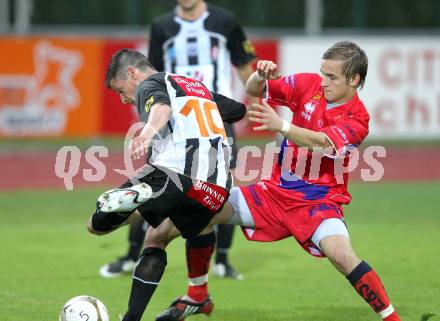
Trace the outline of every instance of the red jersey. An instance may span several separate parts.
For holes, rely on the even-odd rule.
[[[267,102],[273,106],[280,105],[287,106],[294,112],[292,123],[297,126],[324,133],[333,145],[332,151],[312,151],[284,139],[282,143],[277,163],[273,167],[271,178],[267,183],[277,185],[282,188],[300,194],[304,200],[311,200],[328,199],[339,204],[349,204],[351,197],[347,190],[348,174],[339,172],[342,165],[347,166],[350,152],[360,144],[368,134],[369,115],[357,94],[349,101],[343,104],[333,106],[326,102],[321,84],[321,78],[318,74],[303,73],[286,76],[275,80],[267,81]],[[336,162],[343,162],[339,166]]]

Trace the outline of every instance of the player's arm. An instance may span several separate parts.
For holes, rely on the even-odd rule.
[[[317,147],[326,148],[332,146],[332,144],[324,133],[314,131],[304,128],[299,127],[286,121],[281,118],[267,102],[263,100],[262,105],[258,104],[254,104],[248,111],[250,121],[261,124],[259,126],[252,128],[256,131],[268,130],[271,131],[279,132],[289,140],[299,146],[302,146],[310,148]]]
[[[237,71],[239,76],[243,83],[244,84],[246,84],[247,81],[253,73],[254,71],[252,66],[252,62],[250,62],[243,65],[237,66]]]
[[[150,145],[151,141],[168,122],[171,118],[172,112],[171,106],[167,104],[163,103],[156,103],[152,105],[148,120],[142,130],[140,134],[131,141],[130,146],[131,155],[133,159],[138,159],[147,154],[149,145]]]
[[[250,76],[246,83],[245,88],[247,94],[254,97],[262,97],[266,87],[266,80],[271,80],[280,79],[281,75],[278,70],[278,66],[274,62],[265,60],[261,60],[257,62],[256,71]]]
[[[222,119],[223,121],[228,123],[232,123],[236,122],[240,120],[244,117],[246,113],[246,109],[245,105],[234,100],[217,93],[212,93],[214,100],[216,103]]]
[[[250,78],[254,71],[252,64],[252,61],[248,63],[237,67],[237,71],[239,76],[243,83],[244,84],[246,84],[247,80]],[[251,105],[254,103],[259,103],[259,97],[255,97],[248,94],[247,93],[247,97],[249,105]]]

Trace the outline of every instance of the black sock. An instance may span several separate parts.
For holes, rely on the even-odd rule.
[[[143,250],[140,261],[135,270],[133,276],[133,280],[128,307],[128,310],[123,319],[123,321],[140,321],[143,314],[160,281],[165,269],[167,262],[166,252],[158,248],[150,247]]]
[[[129,241],[129,247],[127,257],[133,260],[133,261],[137,261],[139,257],[140,252],[143,246],[145,236],[146,232],[146,222],[142,219],[133,222],[130,226],[128,239]]]
[[[216,260],[216,264],[221,263],[227,265],[228,263],[228,251],[232,244],[233,234],[235,225],[219,224],[217,227],[217,239]]]

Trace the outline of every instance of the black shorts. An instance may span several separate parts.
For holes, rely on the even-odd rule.
[[[147,175],[139,177],[139,181],[144,182],[151,186],[154,194],[151,199],[137,208],[139,212],[143,217],[151,226],[156,227],[160,225],[164,219],[168,217],[172,220],[174,224],[179,230],[184,238],[190,238],[199,234],[209,223],[214,215],[220,211],[229,196],[229,191],[213,184],[194,180],[190,178],[163,168],[153,167],[149,167],[154,170]],[[135,181],[129,180],[120,187],[127,187],[132,186]]]

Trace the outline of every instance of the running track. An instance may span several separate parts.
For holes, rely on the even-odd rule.
[[[13,190],[55,188],[65,188],[63,179],[59,178],[55,173],[56,151],[17,151],[13,152],[0,152],[0,191]],[[408,149],[396,148],[392,149],[388,148],[386,157],[378,159],[384,168],[383,181],[440,181],[440,149],[426,148],[421,147]],[[83,177],[83,169],[92,168],[85,160],[83,151],[78,173],[73,179],[73,188],[88,186],[116,186],[127,180],[123,175],[116,173],[113,169],[124,169],[122,152],[110,152],[108,157],[99,159],[104,163],[106,170],[105,178],[99,182],[87,182]],[[355,170],[350,174],[351,180],[361,180],[360,169],[372,169],[362,159]],[[248,158],[246,165],[246,171],[261,168],[261,159],[255,158]],[[138,161],[134,166],[142,164]],[[92,173],[97,173],[94,169]]]

